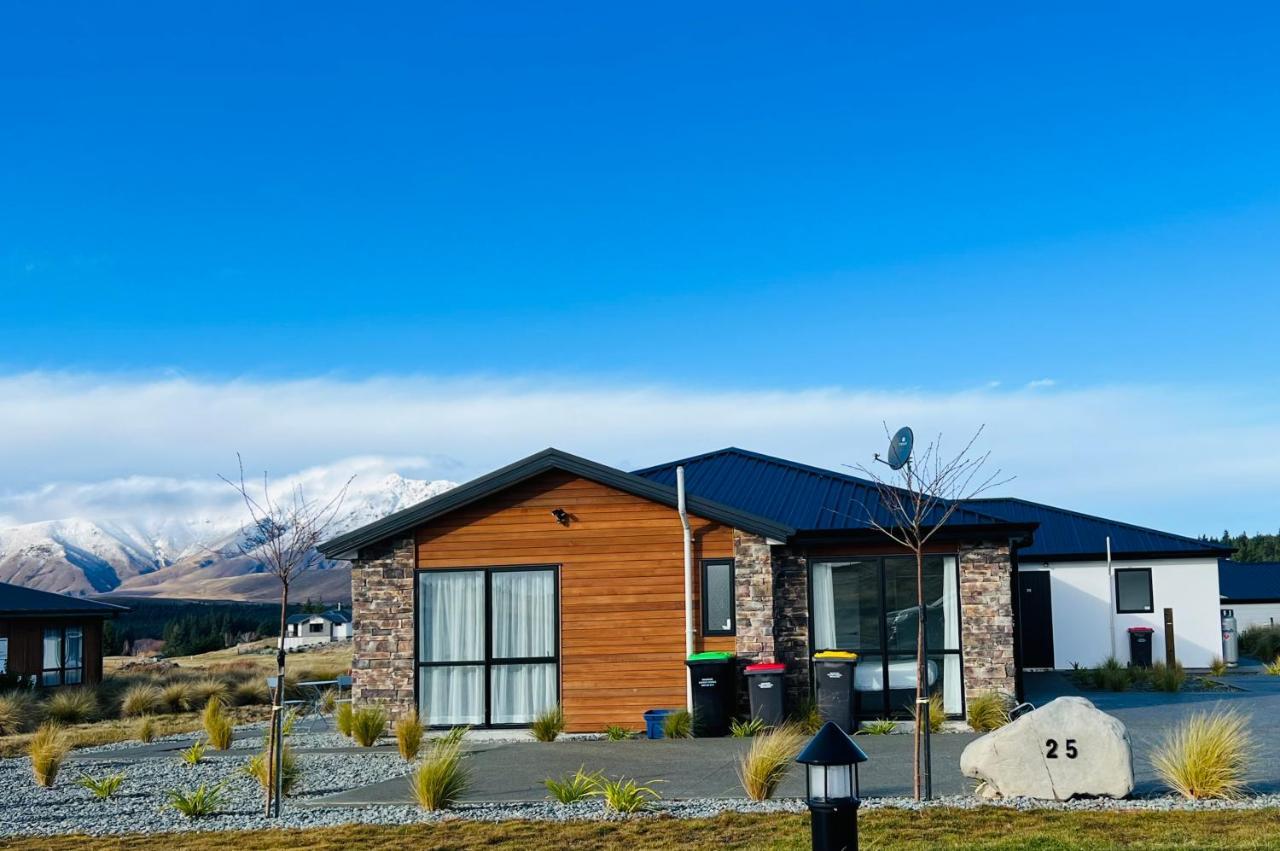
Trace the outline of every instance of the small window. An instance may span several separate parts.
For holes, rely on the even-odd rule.
[[[702,635],[707,636],[729,636],[735,634],[735,623],[734,562],[730,560],[708,560],[702,562]]]
[[[309,625],[309,631],[316,634],[324,632],[324,622],[311,622]]]
[[[1154,612],[1151,569],[1120,569],[1115,571],[1116,593],[1116,613],[1149,613]]]

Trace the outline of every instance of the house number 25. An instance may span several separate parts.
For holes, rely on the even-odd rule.
[[[1075,739],[1065,739],[1063,750],[1067,759],[1075,759],[1078,755]],[[1047,750],[1046,757],[1050,759],[1058,759],[1059,742],[1054,739],[1049,739],[1045,742]]]

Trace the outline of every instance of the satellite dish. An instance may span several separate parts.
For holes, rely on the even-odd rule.
[[[897,470],[909,463],[913,447],[913,431],[908,427],[902,427],[892,436],[887,455],[887,463],[892,469]]]

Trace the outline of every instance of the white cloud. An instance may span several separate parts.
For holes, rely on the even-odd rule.
[[[1026,384],[1026,388],[1031,389],[1046,388],[1055,386],[1057,382],[1053,379],[1049,378],[1044,378],[1031,381]]]
[[[1280,523],[1280,405],[1215,387],[986,388],[948,392],[858,390],[845,388],[729,390],[649,385],[613,386],[533,380],[403,378],[203,381],[174,376],[130,378],[61,374],[0,376],[0,470],[5,471],[0,513],[19,520],[136,511],[219,511],[229,497],[217,474],[233,474],[238,450],[251,470],[337,481],[350,469],[367,483],[393,470],[415,478],[464,480],[550,445],[627,469],[734,444],[835,469],[868,460],[884,447],[882,423],[913,425],[920,440],[942,431],[952,444],[986,422],[985,444],[997,465],[1018,477],[1007,492],[1177,531],[1276,528]]]

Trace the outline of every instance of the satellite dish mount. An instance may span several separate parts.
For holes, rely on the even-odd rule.
[[[882,458],[877,452],[875,459],[895,470],[899,470],[905,466],[909,466],[914,442],[913,431],[908,427],[902,427],[896,431],[891,438],[886,458]]]

